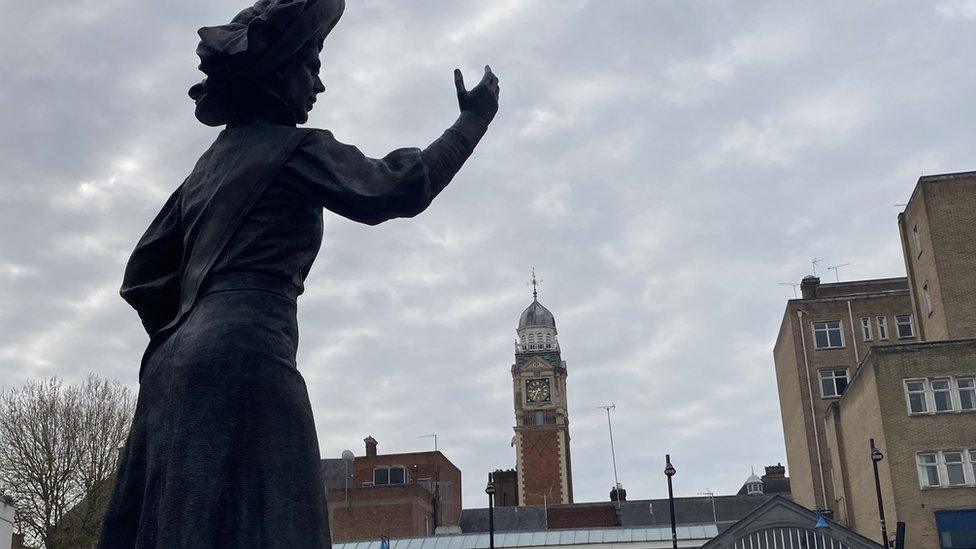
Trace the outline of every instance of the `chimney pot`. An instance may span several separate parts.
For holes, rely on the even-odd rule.
[[[772,466],[765,466],[765,473],[762,478],[764,479],[769,478],[785,478],[785,467],[779,464]]]
[[[821,281],[818,277],[810,275],[803,278],[801,282],[801,291],[803,299],[813,299],[817,297],[817,292]]]

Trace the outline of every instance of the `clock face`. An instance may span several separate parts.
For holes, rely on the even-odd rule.
[[[547,377],[540,379],[530,379],[526,381],[526,396],[527,402],[539,403],[542,402],[549,402],[551,397],[550,390],[550,381]]]

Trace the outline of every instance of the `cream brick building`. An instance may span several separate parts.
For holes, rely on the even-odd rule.
[[[908,277],[827,284],[809,276],[802,282],[803,299],[789,300],[774,350],[774,356],[793,495],[799,504],[833,510],[835,519],[874,540],[882,541],[869,445],[871,438],[886,455],[878,470],[890,537],[898,520],[907,524],[906,547],[947,548],[976,547],[976,341],[976,173],[922,177],[898,221]]]

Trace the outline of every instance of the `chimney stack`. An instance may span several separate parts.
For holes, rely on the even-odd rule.
[[[808,275],[802,279],[801,284],[802,299],[813,299],[817,297],[817,293],[820,282],[819,276]]]
[[[624,489],[622,484],[618,483],[617,486],[612,489],[610,493],[610,500],[614,502],[618,501],[626,501],[626,490]]]
[[[768,478],[785,478],[785,467],[779,463],[774,466],[765,466],[765,474],[761,477],[764,481]]]
[[[377,456],[377,447],[378,443],[372,436],[368,436],[368,437],[364,439],[365,445],[366,457],[373,457]]]

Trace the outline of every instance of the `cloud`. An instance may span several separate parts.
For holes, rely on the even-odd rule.
[[[662,480],[645,474],[669,452],[682,472],[678,493],[733,493],[754,466],[785,461],[771,351],[791,282],[808,273],[810,257],[853,263],[843,275],[860,278],[903,275],[892,203],[905,203],[919,174],[972,169],[975,76],[957,52],[973,50],[973,2],[875,4],[746,2],[731,4],[665,2],[372,0],[350,4],[322,54],[327,89],[310,120],[376,157],[400,146],[425,146],[457,116],[451,70],[461,67],[471,87],[487,62],[501,78],[502,107],[490,131],[454,183],[421,216],[368,228],[327,213],[324,244],[300,302],[300,368],[309,387],[323,456],[336,457],[346,447],[362,454],[362,438],[372,433],[386,452],[427,450],[431,441],[416,437],[436,431],[441,449],[464,471],[466,506],[479,506],[484,471],[514,466],[510,375],[515,325],[532,296],[525,283],[533,266],[544,280],[539,298],[554,312],[567,366],[575,493],[579,500],[606,500],[612,482],[603,403],[616,402],[613,423],[619,474],[632,498],[662,496]],[[77,380],[91,370],[134,386],[146,338],[135,315],[116,295],[127,255],[160,206],[217,133],[195,122],[186,90],[199,79],[195,29],[225,21],[243,6],[229,0],[202,2],[99,1],[7,4],[0,19],[0,112],[0,304],[0,387],[51,374]]]

